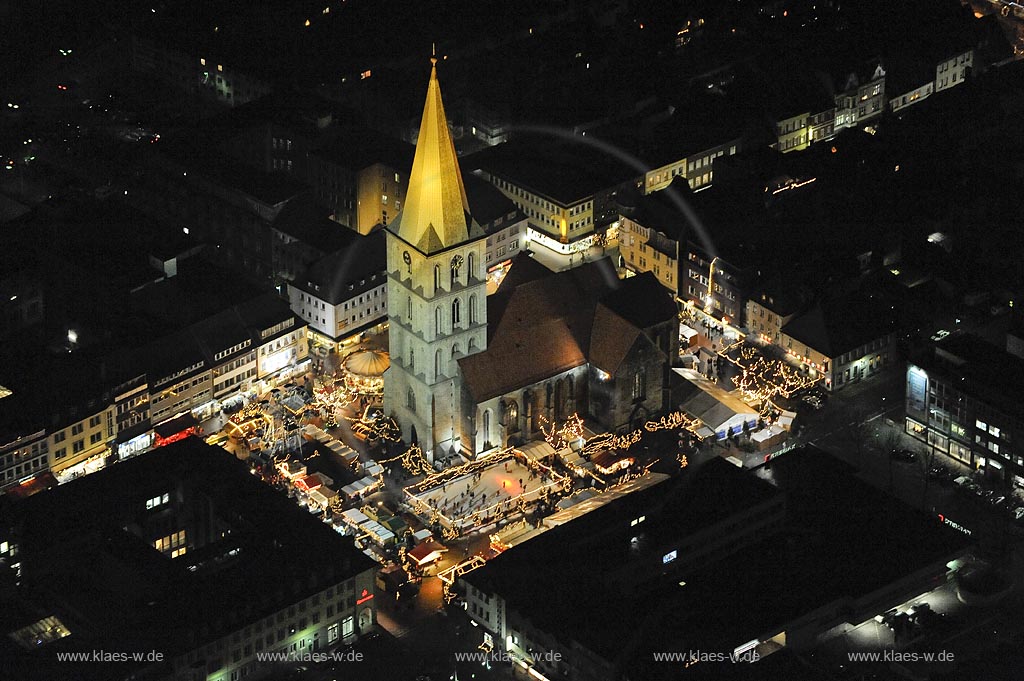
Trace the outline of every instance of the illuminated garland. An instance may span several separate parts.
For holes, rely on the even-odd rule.
[[[725,352],[719,354],[739,369],[741,373],[731,378],[732,382],[747,399],[761,402],[760,412],[763,417],[770,411],[778,408],[773,401],[779,397],[788,398],[797,392],[812,387],[822,379],[804,376],[797,370],[782,360],[768,359],[749,346],[743,346],[740,351],[740,356],[736,358]]]
[[[566,447],[569,443],[581,439],[584,433],[584,421],[574,412],[563,424],[559,429],[556,423],[548,421],[543,415],[539,415],[540,430],[544,436],[546,442],[557,451]]]
[[[643,428],[649,432],[655,432],[661,430],[673,430],[681,428],[696,435],[697,431],[703,426],[703,422],[699,418],[692,417],[683,412],[676,411],[669,414],[656,421],[647,421]]]

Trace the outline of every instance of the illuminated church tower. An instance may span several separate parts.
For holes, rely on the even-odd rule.
[[[387,227],[388,306],[390,331],[389,342],[391,364],[385,375],[384,410],[399,421],[405,441],[417,441],[431,461],[462,448],[461,387],[457,358],[484,350],[486,342],[486,307],[485,232],[472,218],[456,155],[444,111],[436,70],[436,59],[432,57],[430,78],[404,208]]]

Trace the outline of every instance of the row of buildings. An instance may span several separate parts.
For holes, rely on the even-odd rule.
[[[276,293],[267,293],[237,304],[176,331],[134,348],[122,348],[106,356],[72,346],[65,356],[51,360],[54,365],[26,380],[8,386],[10,394],[0,400],[3,434],[0,450],[0,487],[10,488],[50,473],[62,481],[100,469],[113,459],[124,459],[194,431],[199,423],[219,413],[225,405],[242,396],[261,392],[309,367],[307,326]],[[50,384],[58,388],[51,396],[39,388]]]

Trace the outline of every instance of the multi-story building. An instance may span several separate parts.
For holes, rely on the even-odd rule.
[[[207,418],[220,409],[222,403],[236,393],[261,392],[306,367],[308,352],[306,325],[293,314],[287,302],[272,292],[248,301],[148,345],[142,352],[144,356],[140,361],[147,371],[148,378],[150,422],[155,426],[188,412],[199,419]]]
[[[257,657],[265,653],[305,655],[325,651],[370,632],[375,624],[374,562],[357,550],[351,542],[248,474],[248,467],[220,448],[189,438],[26,500],[5,517],[4,547],[20,556],[20,579],[5,589],[5,607],[0,620],[5,635],[0,646],[6,672],[21,679],[56,678],[62,674],[56,652],[103,650],[159,651],[161,655],[97,665],[96,678],[133,677],[175,681],[230,681],[266,673],[268,666]],[[258,599],[250,599],[253,574],[275,574]],[[83,570],[81,566],[103,564],[104,570]]]
[[[964,83],[969,77],[973,68],[974,56],[974,48],[969,48],[958,50],[953,54],[939,61],[935,68],[935,92],[939,92]]]
[[[490,272],[507,265],[514,257],[527,248],[527,234],[528,224],[525,216],[512,201],[493,185],[473,175],[468,175],[463,178],[468,200],[475,211],[474,217],[488,235],[485,244],[484,267]]]
[[[745,278],[744,270],[729,263],[722,255],[712,255],[707,244],[703,243],[699,230],[692,229],[680,203],[685,195],[686,184],[632,199],[622,199],[619,233],[620,264],[630,273],[651,272],[664,287],[670,291],[680,303],[689,303],[732,324],[742,324]],[[686,178],[680,176],[676,183],[687,182]]]
[[[73,406],[53,412],[48,430],[49,470],[61,481],[92,472],[104,467],[114,442],[115,430],[115,406],[98,396],[79,406]]]
[[[616,192],[627,189],[642,189],[643,182],[638,171],[607,154],[600,146],[589,146],[586,137],[581,137],[579,142],[518,137],[507,143],[487,149],[463,160],[475,174],[491,183],[516,204],[527,220],[529,242],[564,256],[586,249],[592,245],[595,232],[606,230],[618,217],[614,197]]]
[[[308,365],[308,343],[305,323],[291,312],[287,302],[274,296],[275,306],[267,306],[267,300],[257,299],[237,307],[252,335],[254,351],[256,355],[256,377],[253,383],[257,392],[262,392],[299,373]]]
[[[688,240],[685,260],[680,262],[680,275],[679,298],[700,308],[727,323],[735,325],[743,325],[745,275],[743,270],[731,264],[722,257],[713,255],[701,244]]]
[[[913,56],[905,59],[896,59],[890,70],[892,85],[887,94],[890,110],[896,112],[926,99],[934,93],[954,87],[965,82],[970,76],[974,60],[974,49],[969,47],[959,49],[947,47],[941,51],[933,50],[929,54]]]
[[[895,361],[896,320],[892,307],[873,297],[856,292],[829,299],[823,299],[801,314],[795,316],[780,328],[778,344],[792,360],[799,362],[812,377],[821,377],[824,388],[834,390],[872,376]]]
[[[115,441],[118,458],[123,459],[148,450],[153,443],[150,414],[150,394],[146,373],[130,377],[114,387],[113,396],[115,419]]]
[[[387,318],[387,288],[385,238],[384,232],[379,230],[365,236],[351,231],[345,238],[346,244],[335,253],[314,264],[307,272],[289,285],[289,298],[292,311],[307,322],[310,341],[322,352],[338,349],[345,341],[377,328],[382,331]]]
[[[48,470],[49,466],[49,444],[42,414],[38,413],[38,408],[18,393],[11,393],[6,389],[0,388],[0,417],[0,485],[0,489],[12,486]]]
[[[373,130],[350,126],[333,132],[330,139],[310,154],[308,183],[313,187],[318,201],[329,209],[331,219],[346,225],[363,235],[369,234],[375,227],[388,224],[401,210],[406,197],[409,172],[412,163],[413,147],[405,142],[385,136]]]
[[[905,432],[927,445],[938,461],[945,456],[983,472],[1000,486],[1024,489],[1024,453],[1020,443],[1024,441],[1024,416],[1016,394],[1024,377],[1024,360],[973,335],[955,332],[907,360]]]
[[[620,220],[618,244],[621,264],[627,271],[635,273],[652,272],[659,282],[677,298],[680,294],[679,252],[681,239],[684,252],[687,244],[682,236],[684,231],[681,214],[664,205],[669,196],[657,193],[638,199],[636,208],[624,206]]]
[[[744,325],[746,329],[762,343],[781,345],[782,338],[781,329],[792,320],[795,315],[804,308],[802,297],[790,291],[784,286],[762,286],[761,294],[750,297],[746,302]]]
[[[152,76],[169,83],[178,89],[190,94],[198,94],[228,106],[235,106],[246,103],[269,93],[272,89],[265,81],[244,70],[225,65],[222,60],[210,54],[195,57],[184,49],[165,43],[161,40],[151,40],[134,34],[131,39],[131,67],[135,70]]]
[[[835,113],[833,130],[835,134],[843,129],[857,126],[880,117],[885,110],[886,73],[879,61],[874,60],[861,65],[858,69],[848,71],[844,70],[836,72],[834,76],[835,98]]]

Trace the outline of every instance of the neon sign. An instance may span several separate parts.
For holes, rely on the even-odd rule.
[[[938,514],[939,520],[945,524],[969,536],[973,534],[971,530],[949,519],[942,514]]]

